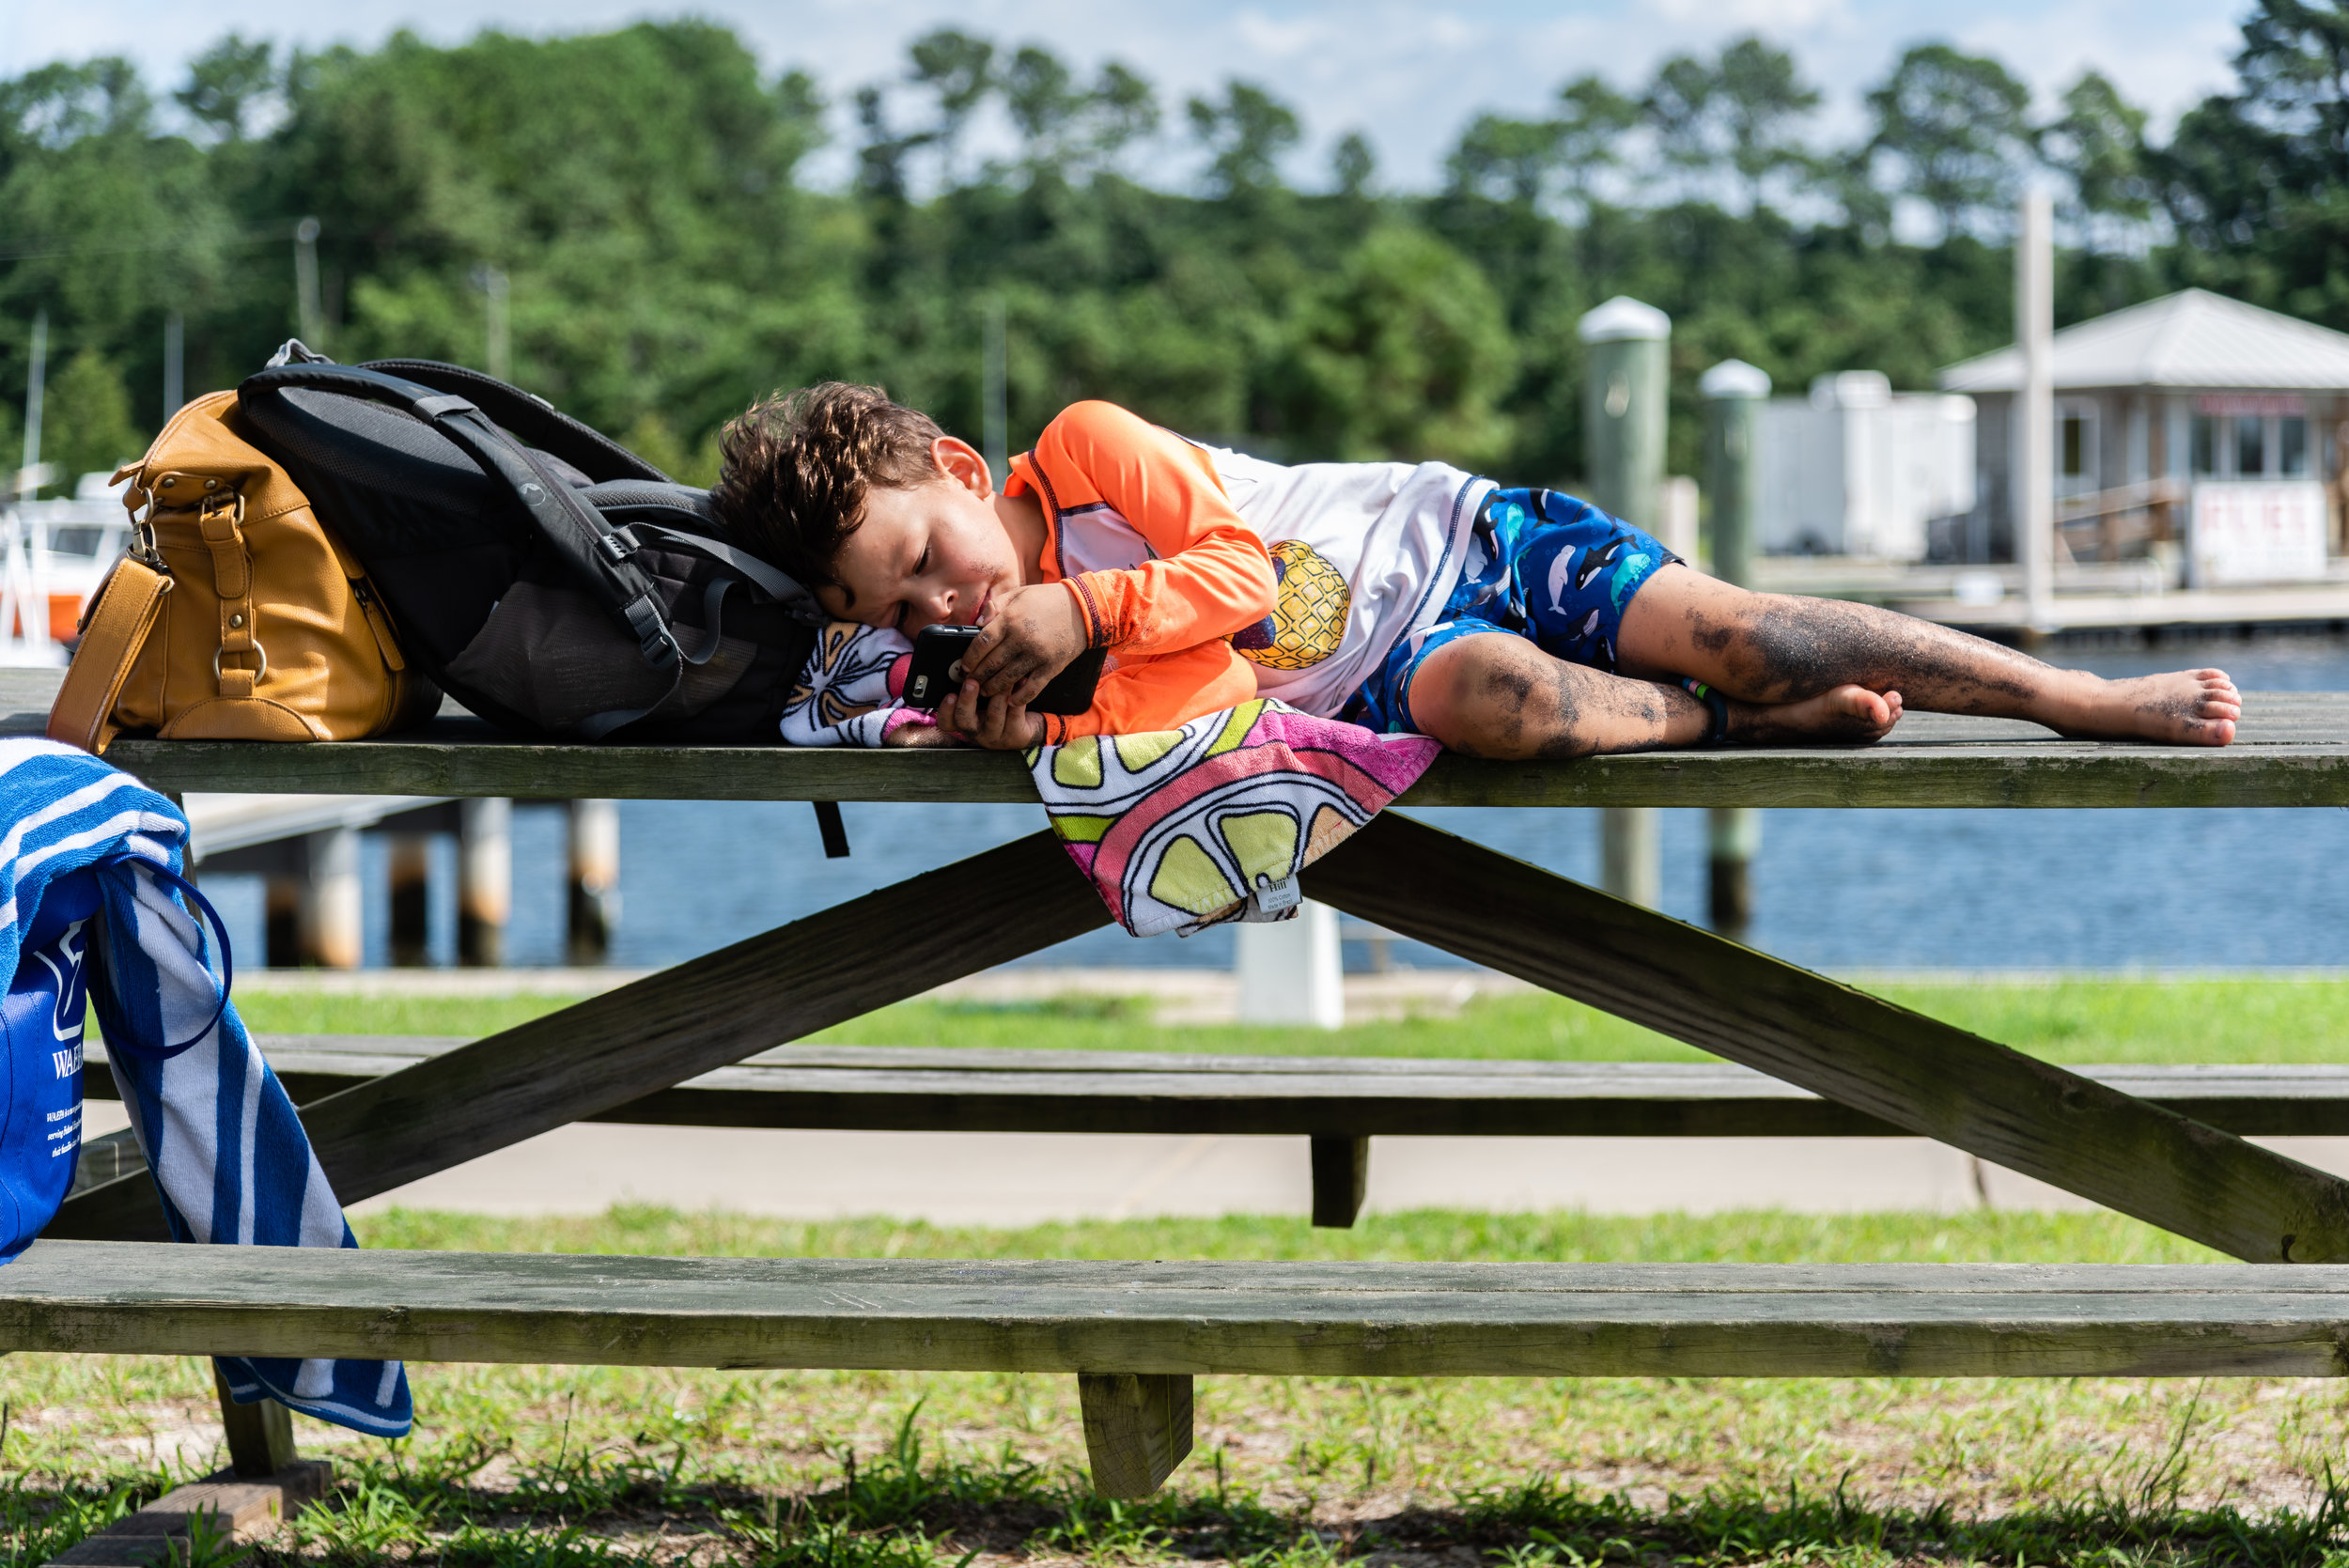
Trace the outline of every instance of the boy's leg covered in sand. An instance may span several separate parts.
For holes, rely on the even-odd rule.
[[[1907,707],[2031,720],[2071,736],[2223,746],[2232,739],[2241,701],[2222,672],[2202,670],[2115,682],[2055,668],[1997,644],[1890,612],[1841,602],[1748,592],[1695,572],[1648,535],[1569,494],[1541,488],[1491,490],[1474,518],[1463,575],[1434,624],[1399,643],[1354,695],[1346,714],[1380,730],[1418,729],[1464,753],[1504,758],[1554,757],[1699,743],[1710,737],[1744,744],[1868,743],[1889,732]],[[1715,702],[1724,703],[1725,734],[1714,737]]]
[[[1707,683],[1731,700],[1728,741],[1740,744],[1862,743],[1882,737],[1907,708],[2030,720],[2073,737],[2222,746],[2232,741],[2241,698],[2222,671],[2201,669],[2116,681],[2057,668],[1996,644],[1873,606],[1744,591],[1675,563],[1654,571],[1623,608],[1614,650],[1620,675],[1554,658],[1525,637],[1506,633],[1457,637],[1430,653],[1412,675],[1408,696],[1414,726],[1457,751],[1501,758],[1559,757],[1699,743],[1711,722],[1706,705],[1671,681],[1684,675]]]

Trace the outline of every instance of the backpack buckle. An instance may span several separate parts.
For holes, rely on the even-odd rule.
[[[669,668],[682,657],[670,629],[648,594],[641,597],[624,608],[623,614],[630,629],[639,638],[640,651],[649,665],[657,670]]]

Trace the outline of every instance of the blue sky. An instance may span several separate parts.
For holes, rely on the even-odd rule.
[[[1430,184],[1462,121],[1474,110],[1536,111],[1563,78],[1593,70],[1632,87],[1665,55],[1757,30],[1793,51],[1830,96],[1824,129],[1845,132],[1859,123],[1858,97],[1906,43],[1936,37],[1998,55],[2047,97],[2091,63],[2166,119],[2204,93],[2226,85],[2244,0],[1978,0],[1963,8],[1914,0],[1568,0],[1564,3],[1363,0],[1166,0],[1147,6],[1073,0],[701,0],[687,6],[647,6],[625,0],[436,0],[430,5],[349,0],[0,0],[0,75],[59,57],[127,53],[167,86],[190,55],[230,28],[311,45],[373,42],[398,26],[450,42],[490,25],[525,33],[596,29],[648,15],[696,14],[731,23],[772,68],[809,68],[843,101],[853,85],[898,73],[907,39],[947,23],[1009,42],[1040,41],[1080,63],[1121,57],[1156,81],[1169,107],[1233,74],[1261,81],[1301,110],[1311,138],[1296,158],[1298,179],[1315,180],[1332,139],[1358,128],[1379,148],[1381,183],[1408,188]],[[1165,174],[1177,177],[1189,167],[1171,146]]]

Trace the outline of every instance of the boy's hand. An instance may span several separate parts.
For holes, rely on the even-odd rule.
[[[952,747],[963,744],[958,737],[932,723],[906,722],[890,731],[884,737],[883,746],[894,748],[930,748]]]
[[[1044,725],[1041,716],[1027,714],[1023,701],[1014,698],[990,698],[983,696],[978,682],[966,678],[957,695],[936,711],[939,723],[958,733],[964,740],[993,750],[1024,750],[1042,741]]]
[[[1087,647],[1086,629],[1072,595],[1065,586],[1054,583],[1022,587],[990,609],[981,633],[966,650],[961,661],[966,675],[988,698],[1007,698],[1021,708],[1041,692],[1048,682]]]

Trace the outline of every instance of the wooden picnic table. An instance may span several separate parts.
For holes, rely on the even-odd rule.
[[[1397,801],[1405,806],[2095,807],[2349,805],[2349,692],[2253,692],[2235,745],[2223,749],[2067,741],[2028,722],[1918,713],[1905,717],[1892,740],[1872,747],[1655,752],[1557,763],[1497,763],[1447,754]],[[1036,799],[1018,756],[968,750],[905,752],[762,746],[580,746],[515,741],[449,704],[432,722],[393,738],[314,747],[123,739],[107,755],[160,790],[582,799],[805,800],[1023,803]],[[0,734],[40,734],[58,672],[0,670]]]
[[[2253,1263],[2349,1264],[2349,1184],[2147,1097],[2149,1082],[2063,1069],[1392,813],[1377,818],[1304,874],[1305,893],[1350,914],[1644,1025],[1839,1106],[1874,1126],[1937,1140]],[[473,1043],[361,1078],[303,1109],[319,1159],[344,1202],[355,1202],[577,1120],[610,1115],[828,1027],[1107,924],[1103,905],[1048,831],[1038,831]],[[1541,765],[1499,765],[1445,757],[1402,800],[1408,805],[2118,807],[2349,805],[2349,693],[2250,694],[2237,744],[2221,750],[2069,742],[2025,725],[1912,714],[1891,742],[1862,749],[1661,753]],[[581,747],[507,742],[475,721],[449,714],[393,740],[315,746],[119,741],[108,757],[160,789],[488,796],[943,801],[1032,799],[1019,758],[984,753],[800,751],[770,747]],[[1091,1322],[1079,1355],[1090,1451],[1105,1488],[1149,1489],[1189,1446],[1190,1370],[1165,1363],[1148,1331],[1092,1322],[1115,1282],[1070,1311]],[[54,1240],[161,1239],[160,1215],[143,1172],[128,1171],[71,1197],[45,1239],[0,1279],[0,1350],[59,1343],[11,1304],[10,1284],[70,1274],[78,1252],[28,1271]],[[1912,1332],[1880,1290],[1927,1292],[1927,1317],[1966,1317],[1971,1286],[1931,1295],[1928,1270],[1849,1297],[1859,1276],[1813,1269],[1849,1332],[1886,1345]],[[1517,1334],[1514,1371],[1638,1370],[1639,1357],[1609,1363],[1572,1312]],[[303,1262],[285,1266],[375,1282],[353,1300],[388,1325],[402,1312],[394,1280],[500,1265],[432,1263]],[[1705,1296],[1666,1312],[1672,1336],[1753,1312],[1760,1277],[1724,1268]],[[54,675],[0,675],[0,726],[39,731]],[[2263,1296],[2248,1309],[2249,1337],[2313,1335],[2330,1347],[2305,1363],[2348,1374],[2334,1328],[2276,1326],[2293,1314]],[[1720,1331],[1712,1370],[1791,1371],[1763,1350],[1770,1335]],[[127,1290],[166,1319],[194,1311],[162,1268],[151,1290]],[[701,1274],[644,1269],[631,1312],[658,1313],[663,1280]],[[963,1322],[997,1322],[1011,1298],[962,1296]],[[1618,1287],[1671,1295],[1679,1274],[1632,1269]],[[233,1353],[249,1347],[187,1331],[170,1343]],[[1361,1132],[1330,1126],[1332,1156],[1367,1147]],[[935,921],[940,908],[995,909],[990,923]],[[863,1294],[817,1295],[852,1325]],[[1998,1365],[2057,1371],[2069,1363],[2023,1356]],[[2174,1292],[2179,1334],[2195,1339],[2186,1295]],[[1185,1364],[1210,1371],[1256,1366],[1245,1357]],[[1475,1289],[1506,1290],[1510,1266],[1497,1265]],[[2186,1362],[2155,1355],[2128,1363],[2149,1373]],[[2269,1362],[2219,1356],[2218,1363],[2250,1373]],[[2158,1290],[2129,1309],[2162,1317]]]

